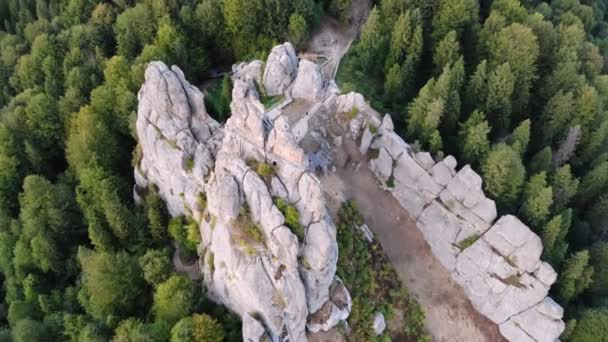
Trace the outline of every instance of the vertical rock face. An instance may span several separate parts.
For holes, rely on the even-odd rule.
[[[233,66],[232,116],[221,126],[206,113],[201,92],[187,82],[181,70],[157,62],[149,63],[138,99],[137,133],[142,154],[134,171],[136,183],[134,194],[137,200],[148,191],[156,191],[164,199],[171,214],[191,216],[200,226],[199,263],[207,296],[228,307],[243,318],[243,340],[306,341],[306,331],[327,330],[348,317],[351,309],[351,298],[341,281],[335,276],[338,253],[335,226],[329,214],[319,181],[312,172],[308,155],[297,143],[315,138],[315,134],[336,128],[328,123],[347,112],[350,120],[338,135],[361,141],[360,151],[375,151],[369,166],[384,186],[413,217],[433,253],[462,287],[476,309],[498,325],[502,334],[510,341],[556,341],[564,328],[563,309],[546,295],[558,276],[550,265],[541,261],[542,245],[539,237],[514,216],[509,215],[498,218],[495,203],[483,194],[481,178],[467,165],[458,170],[456,160],[450,156],[436,163],[428,153],[413,151],[395,132],[390,116],[380,117],[358,93],[338,95],[334,89],[327,89],[317,64],[304,60],[298,63],[290,43],[273,48],[262,75],[263,62],[255,61]],[[307,124],[296,138],[287,115],[282,114],[282,104],[268,112],[260,100],[255,85],[263,80],[267,93],[304,98],[315,103],[304,116]],[[299,213],[299,222],[304,231],[299,238],[285,223],[283,215],[275,204],[277,197],[293,205]],[[257,173],[260,162],[273,171]]]
[[[288,42],[274,47],[268,57],[265,68],[263,78],[263,84],[266,90],[268,96],[272,96],[279,95],[285,92],[291,84],[296,76],[298,69],[298,62],[294,48],[292,44]]]
[[[393,130],[392,123],[385,119],[378,127],[379,117],[372,111],[366,110],[368,117],[362,120],[366,128],[362,134],[360,150],[374,149],[378,155],[370,161],[370,167],[379,179],[416,221],[419,228],[435,256],[451,274],[452,278],[461,285],[476,310],[497,324],[504,337],[511,341],[534,341],[555,342],[565,328],[562,308],[547,296],[551,285],[555,282],[557,275],[550,265],[540,260],[543,246],[539,237],[513,215],[506,215],[494,222],[497,216],[496,206],[492,200],[486,197],[482,189],[482,178],[467,165],[456,171],[457,162],[451,155],[436,163],[425,153],[415,153]],[[356,94],[340,95],[337,101],[343,105],[342,111],[349,111],[348,105],[355,106]],[[377,127],[371,142],[369,144],[369,127]]]
[[[281,341],[305,341],[307,321],[311,331],[327,330],[346,318],[350,311],[350,297],[346,289],[335,276],[338,254],[335,226],[329,214],[319,181],[308,169],[305,153],[296,143],[286,119],[280,116],[269,126],[264,124],[266,108],[260,103],[254,82],[261,80],[261,61],[234,67],[231,117],[224,126],[220,125],[206,113],[201,92],[186,81],[182,72],[175,66],[170,68],[160,62],[150,63],[145,74],[145,81],[138,95],[139,102],[137,128],[142,157],[134,171],[136,181],[135,194],[138,199],[148,191],[158,191],[173,216],[181,215],[190,216],[200,224],[201,243],[198,247],[199,262],[208,296],[240,315],[243,321],[243,339],[249,341],[258,341],[265,338]],[[295,52],[289,43],[273,49],[263,75],[267,90],[282,93],[295,79]],[[294,205],[299,214],[305,237],[301,240],[285,225],[283,215],[274,203],[278,197]],[[261,163],[273,167],[272,175],[259,176],[254,165]]]
[[[318,101],[322,100],[324,93],[323,77],[319,65],[311,61],[304,59],[302,59],[299,64],[297,76],[294,82],[292,90],[292,96],[295,98],[301,98],[313,101]]]

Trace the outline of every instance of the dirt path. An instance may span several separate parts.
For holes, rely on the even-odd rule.
[[[384,191],[379,188],[375,177],[368,167],[367,161],[357,150],[352,141],[345,139],[344,149],[349,151],[350,161],[343,167],[322,179],[327,194],[334,209],[344,199],[355,199],[367,223],[375,234],[405,285],[423,307],[426,315],[427,327],[434,341],[472,342],[477,341],[504,341],[496,325],[475,311],[460,286],[450,279],[448,272],[433,256],[420,231],[416,228],[415,223],[389,192]],[[353,162],[362,162],[357,172],[354,171]]]
[[[366,20],[371,8],[371,0],[353,0],[349,15],[348,24],[344,24],[332,17],[326,16],[321,20],[321,24],[316,30],[312,32],[310,39],[304,48],[302,56],[315,56],[325,58],[317,62],[321,63],[321,69],[325,79],[328,80],[334,79],[338,70],[341,59],[346,53],[357,36],[360,29]]]

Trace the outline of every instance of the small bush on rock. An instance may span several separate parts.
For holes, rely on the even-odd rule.
[[[297,210],[294,205],[288,203],[281,198],[275,198],[275,204],[280,211],[283,215],[285,219],[285,225],[298,237],[299,241],[304,241],[305,235],[305,231],[299,221],[299,214]]]

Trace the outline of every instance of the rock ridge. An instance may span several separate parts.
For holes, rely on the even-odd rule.
[[[450,273],[451,277],[462,287],[476,310],[497,324],[502,335],[509,341],[556,342],[566,326],[562,320],[563,309],[547,295],[550,288],[558,276],[549,264],[540,260],[543,248],[541,239],[514,215],[504,215],[497,220],[496,204],[483,193],[481,177],[467,165],[458,170],[455,158],[448,156],[436,163],[427,152],[416,152],[394,132],[391,118],[387,113],[381,121],[377,113],[367,111],[363,130],[360,134],[360,151],[367,153],[374,149],[377,156],[371,158],[370,168],[383,185],[411,215],[435,256]]]
[[[142,156],[134,170],[136,184],[133,194],[138,201],[148,191],[156,191],[164,199],[171,214],[191,216],[200,226],[199,263],[207,296],[238,314],[243,321],[243,340],[305,341],[308,333],[329,329],[347,318],[351,309],[351,296],[335,274],[338,255],[335,225],[329,213],[317,174],[330,170],[333,162],[329,150],[346,138],[358,141],[360,151],[370,156],[369,166],[380,182],[413,217],[435,256],[462,288],[476,310],[497,324],[503,336],[510,341],[556,342],[564,328],[563,309],[547,295],[557,275],[550,265],[540,260],[542,245],[540,238],[513,215],[497,218],[496,204],[483,193],[481,177],[467,165],[457,170],[457,160],[451,155],[436,163],[428,152],[415,152],[396,132],[389,114],[382,117],[358,93],[341,94],[334,82],[324,80],[317,64],[304,59],[298,61],[292,44],[286,43],[273,48],[266,62],[254,61],[233,66],[233,86],[230,118],[222,125],[211,118],[205,110],[202,93],[187,82],[180,69],[155,62],[149,63],[138,99],[137,133]],[[286,225],[285,218],[275,202],[279,199],[293,206],[299,213],[300,237]],[[261,102],[258,90],[272,96],[285,96],[279,105],[267,109]]]

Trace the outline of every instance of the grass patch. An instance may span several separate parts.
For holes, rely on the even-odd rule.
[[[378,127],[372,124],[371,124],[367,126],[369,127],[368,128],[373,135],[375,135],[377,133],[378,129]]]
[[[504,279],[501,279],[504,284],[520,288],[524,288],[526,286],[522,284],[521,285],[520,278],[517,274],[514,274]]]
[[[191,157],[190,157],[186,160],[185,165],[185,169],[187,172],[191,172],[193,170],[194,166],[195,163],[193,158]]]
[[[252,159],[247,161],[247,165],[256,171],[256,172],[259,176],[267,181],[269,181],[271,176],[275,174],[275,171],[274,166],[266,162],[260,162],[254,159]]]
[[[280,198],[275,198],[274,202],[277,207],[283,215],[285,219],[285,224],[298,238],[300,242],[304,241],[305,236],[305,232],[304,227],[300,224],[299,219],[299,214],[295,206],[286,202],[286,201]]]
[[[280,96],[268,96],[264,87],[256,81],[254,82],[256,90],[258,93],[260,97],[260,101],[264,106],[264,108],[268,110],[282,101],[284,97],[279,95]]]
[[[430,337],[426,333],[424,323],[424,313],[420,306],[402,285],[395,271],[378,242],[369,243],[356,227],[364,223],[363,218],[353,202],[348,201],[343,204],[339,211],[337,223],[339,254],[337,273],[350,292],[353,302],[352,310],[348,322],[351,329],[348,334],[349,340],[358,341],[371,341],[378,340],[373,331],[372,326],[376,312],[382,312],[388,320],[397,315],[402,315],[403,324],[402,329],[392,331],[388,328],[380,338],[388,337],[397,340],[430,341]]]
[[[346,113],[346,115],[349,120],[353,120],[358,114],[359,112],[359,108],[355,106],[353,106],[353,107],[350,111]]]
[[[475,243],[480,237],[477,233],[474,234],[468,237],[457,243],[457,247],[463,250],[469,247]]]
[[[241,229],[242,232],[246,233],[247,236],[256,242],[260,243],[264,243],[264,238],[263,234],[261,230],[253,221],[250,214],[249,210],[247,206],[241,207],[239,215],[235,223],[235,226]]]

